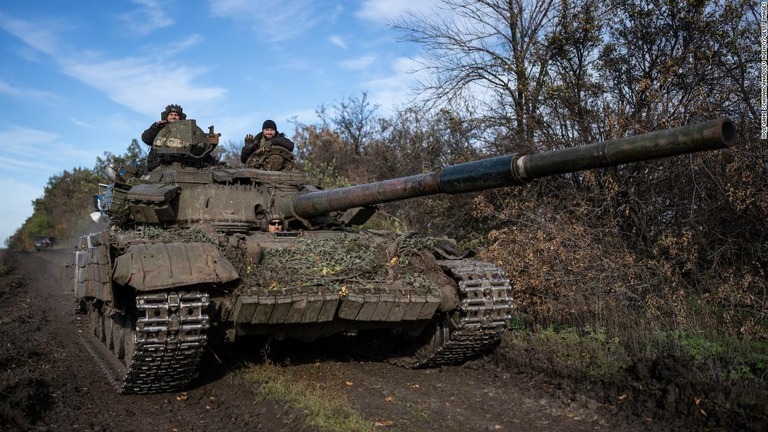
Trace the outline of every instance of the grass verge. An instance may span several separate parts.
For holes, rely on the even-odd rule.
[[[326,385],[310,382],[293,377],[288,370],[269,362],[256,365],[251,365],[246,374],[246,378],[259,384],[263,397],[279,401],[289,406],[303,410],[307,422],[323,431],[336,432],[362,432],[374,430],[373,423],[364,418],[351,407],[345,394]]]

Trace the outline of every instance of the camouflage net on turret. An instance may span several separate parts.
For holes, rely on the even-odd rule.
[[[434,246],[432,239],[416,235],[397,237],[393,235],[382,236],[364,233],[329,239],[299,239],[292,247],[281,249],[264,249],[262,261],[250,268],[244,281],[247,286],[278,290],[298,287],[308,289],[321,287],[343,293],[346,289],[359,288],[373,288],[379,286],[393,286],[404,283],[417,291],[430,291],[438,287],[439,283],[431,273],[439,270],[432,253]]]

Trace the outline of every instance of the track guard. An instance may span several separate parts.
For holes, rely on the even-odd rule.
[[[130,246],[124,254],[116,258],[112,280],[121,285],[128,285],[139,291],[154,291],[175,287],[202,284],[219,284],[228,282],[238,279],[239,275],[233,266],[213,244],[197,242],[190,243],[166,243],[138,244]]]

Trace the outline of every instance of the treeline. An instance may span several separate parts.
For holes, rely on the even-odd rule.
[[[36,236],[53,236],[66,246],[71,244],[81,234],[92,231],[95,225],[89,214],[94,211],[93,197],[101,192],[98,185],[111,182],[106,174],[110,167],[126,166],[147,156],[145,151],[135,138],[129,145],[124,155],[114,155],[106,151],[103,158],[98,156],[92,168],[77,167],[50,177],[44,191],[43,196],[32,201],[33,213],[16,232],[5,241],[6,247],[16,250],[32,250]]]
[[[407,16],[393,23],[403,40],[423,45],[423,55],[417,59],[422,80],[409,104],[384,115],[366,92],[317,108],[318,122],[310,125],[293,121],[298,163],[326,188],[434,171],[447,165],[507,153],[529,153],[557,149],[729,116],[738,126],[738,148],[543,179],[527,186],[452,197],[423,198],[385,205],[368,227],[451,236],[503,267],[513,281],[520,324],[539,329],[554,325],[613,329],[629,336],[638,330],[671,329],[719,331],[735,337],[768,338],[766,303],[768,258],[768,152],[759,137],[759,11],[756,2],[743,0],[701,0],[681,2],[662,0],[558,1],[442,0],[433,14]],[[100,158],[93,169],[78,168],[51,178],[43,197],[34,201],[34,213],[8,242],[11,248],[26,248],[38,233],[64,238],[87,228],[91,200],[109,164],[128,162],[143,152],[135,139],[124,155]],[[241,143],[222,145],[221,158],[236,167]]]
[[[469,196],[426,198],[386,205],[379,226],[454,236],[468,246],[482,246],[484,258],[500,263],[513,279],[520,319],[533,328],[555,325],[613,329],[629,336],[660,328],[713,332],[765,340],[768,336],[766,301],[768,254],[768,151],[759,136],[759,12],[756,3],[738,0],[677,2],[664,0],[562,1],[444,0],[435,14],[407,16],[394,24],[404,40],[422,44],[421,71],[425,77],[411,105],[389,116],[380,116],[364,94],[319,109],[320,124],[297,126],[295,136],[303,166],[335,186],[434,171],[446,165],[504,153],[547,151],[723,117],[731,118],[738,126],[738,148],[550,178],[519,188],[499,189]]]

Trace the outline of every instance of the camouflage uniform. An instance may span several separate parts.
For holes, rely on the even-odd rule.
[[[183,109],[181,106],[172,104],[167,106],[161,114],[161,122],[155,122],[143,132],[141,137],[143,142],[149,146],[153,146],[154,140],[157,135],[167,124],[167,117],[169,113],[174,112],[179,113],[179,120],[185,120],[187,116],[183,113]],[[150,171],[160,165],[160,162],[156,154],[153,149],[150,149],[147,159],[147,166]]]
[[[295,169],[293,155],[294,143],[289,139],[285,137],[284,133],[278,133],[275,126],[276,135],[269,140],[261,132],[256,135],[246,135],[244,142],[244,146],[241,152],[241,160],[247,167],[273,171],[291,170]],[[263,124],[274,126],[274,122],[268,120]]]

